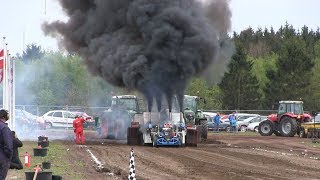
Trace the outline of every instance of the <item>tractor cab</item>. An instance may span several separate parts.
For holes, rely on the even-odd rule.
[[[143,99],[141,99],[134,95],[123,95],[119,96],[114,96],[112,97],[111,108],[120,108],[126,111],[133,116],[136,114],[140,114],[145,111],[145,105]]]
[[[203,98],[201,98],[197,96],[184,95],[184,99],[183,104],[184,110],[186,110],[194,112],[194,117],[197,118],[205,118],[205,116],[204,116],[202,111],[199,109],[198,108],[199,101]]]
[[[289,113],[295,115],[302,115],[304,113],[303,108],[303,102],[301,101],[280,101],[279,104],[278,113],[278,117],[280,114],[280,116],[284,114]]]

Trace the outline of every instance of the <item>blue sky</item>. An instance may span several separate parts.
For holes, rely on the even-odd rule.
[[[66,20],[66,18],[63,14],[57,0],[0,0],[1,7],[3,16],[1,25],[0,26],[0,37],[6,36],[6,41],[12,54],[22,53],[24,47],[28,44],[35,43],[41,46],[46,50],[57,50],[57,41],[54,39],[49,37],[45,37],[41,29],[42,22],[47,21],[51,22],[51,21],[59,19]],[[242,30],[250,26],[255,29],[259,27],[264,28],[269,28],[272,26],[277,30],[280,26],[285,24],[286,21],[294,26],[294,28],[301,28],[304,24],[315,30],[320,26],[320,0],[231,0],[230,4],[232,13],[232,31],[240,32]]]

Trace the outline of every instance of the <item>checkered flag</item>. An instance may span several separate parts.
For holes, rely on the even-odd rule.
[[[131,152],[129,166],[129,172],[128,179],[131,180],[136,180],[135,173],[135,167],[134,156],[134,152],[132,147]]]

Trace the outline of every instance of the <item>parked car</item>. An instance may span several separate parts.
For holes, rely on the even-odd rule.
[[[243,113],[235,113],[235,115],[237,119],[237,121],[241,121],[250,117],[254,117],[261,116],[259,114],[255,114]]]
[[[250,123],[247,127],[247,131],[251,131],[258,132],[258,128],[260,123],[265,120],[267,120],[267,116],[261,116],[260,119],[262,121],[258,121]]]
[[[247,119],[243,119],[240,117],[237,121],[237,127],[239,131],[244,132],[247,130],[247,126],[251,123],[256,122],[260,122],[261,120],[261,119],[260,115],[254,115],[250,117],[245,118]]]
[[[209,112],[203,112],[204,116],[208,118],[206,119],[210,118],[214,118],[212,117],[216,116],[217,113]]]
[[[229,120],[221,121],[220,119],[219,130],[221,131],[225,131],[229,132],[230,130],[230,124]],[[214,126],[215,122],[214,124],[212,117],[209,121],[208,119],[208,130],[214,130]]]
[[[75,113],[65,110],[54,110],[46,113],[42,116],[40,116],[37,120],[38,122],[42,122],[46,124],[46,128],[59,127],[72,128],[73,126],[73,121],[75,118]]]
[[[219,129],[222,130],[229,132],[230,132],[230,121],[228,120],[227,120],[223,121],[223,122],[219,124]]]

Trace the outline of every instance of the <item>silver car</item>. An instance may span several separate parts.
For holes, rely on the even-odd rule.
[[[255,122],[260,122],[262,120],[260,116],[260,115],[257,116],[249,117],[245,119],[241,120],[238,120],[237,122],[237,126],[239,131],[244,132],[246,131],[249,124]]]

